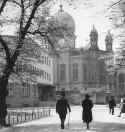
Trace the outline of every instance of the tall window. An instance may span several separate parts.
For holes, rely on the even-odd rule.
[[[49,64],[51,67],[51,60],[49,58]]]
[[[95,80],[95,76],[93,75],[95,75],[93,71],[92,73],[92,80],[94,81]]]
[[[47,57],[45,55],[45,64],[47,64]]]
[[[22,88],[23,92],[23,96],[25,97],[29,97],[30,95],[30,85],[28,81],[27,80],[24,84],[23,82],[23,90]]]
[[[18,65],[16,67],[18,72],[23,72],[23,65],[21,61],[18,61],[16,65]]]
[[[77,81],[78,79],[78,65],[79,64],[75,63],[73,65],[73,81]]]
[[[30,95],[30,82],[27,80],[26,84],[27,94],[28,98]]]
[[[59,73],[60,75],[59,66],[61,65],[57,64],[57,80],[58,82],[60,78]]]
[[[44,64],[44,56],[41,56],[41,63]]]
[[[89,81],[91,81],[91,76],[92,78],[91,74],[91,71],[89,69]]]
[[[119,87],[121,91],[125,86],[124,79],[125,81],[125,75],[122,73],[120,73],[119,76]]]
[[[8,83],[8,86],[9,96],[14,96],[14,83]]]
[[[37,85],[36,84],[32,84],[33,88],[33,91],[34,97],[37,97]]]
[[[44,72],[45,71],[41,70],[41,76],[43,80],[44,78]]]
[[[87,79],[87,67],[84,63],[83,65],[83,75],[85,82]]]
[[[66,65],[64,64],[60,64],[60,81],[65,81],[66,79]]]
[[[46,58],[47,60],[46,59],[47,62],[47,66],[48,64],[48,57]]]

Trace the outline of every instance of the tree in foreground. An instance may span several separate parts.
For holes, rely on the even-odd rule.
[[[33,37],[36,35],[40,37],[45,37],[50,45],[51,45],[52,50],[55,52],[54,47],[54,43],[59,40],[57,39],[60,37],[65,37],[66,34],[69,35],[67,30],[65,27],[61,27],[56,21],[49,21],[49,20],[44,17],[46,16],[41,17],[40,14],[42,15],[41,10],[43,8],[49,3],[55,4],[50,0],[2,0],[0,3],[0,22],[1,26],[5,25],[9,23],[10,24],[14,23],[18,27],[17,32],[17,42],[15,47],[13,50],[13,54],[11,54],[11,50],[12,50],[9,46],[8,42],[4,39],[2,35],[0,35],[0,43],[2,48],[1,48],[5,55],[4,58],[5,63],[1,72],[0,79],[0,122],[1,126],[5,126],[6,124],[7,107],[6,102],[6,98],[8,94],[8,90],[7,88],[8,82],[10,75],[14,72],[14,68],[17,60],[23,47],[25,39],[27,39],[27,37]],[[8,10],[10,5],[13,7],[13,11],[15,11],[16,15],[16,16],[9,19],[8,18],[10,14],[11,16],[11,12],[7,12],[6,14],[6,10]],[[40,19],[38,19],[39,17],[40,15]],[[7,15],[8,17],[5,16]]]

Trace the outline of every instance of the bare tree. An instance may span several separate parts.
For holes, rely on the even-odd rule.
[[[17,22],[19,26],[17,38],[17,43],[15,48],[13,52],[13,54],[11,54],[11,50],[8,45],[8,43],[5,39],[4,40],[2,35],[0,35],[0,43],[4,53],[5,51],[5,58],[6,64],[5,62],[4,68],[1,74],[0,79],[0,124],[3,126],[7,125],[6,124],[5,117],[6,119],[7,112],[6,97],[8,94],[7,86],[10,75],[13,73],[16,62],[24,44],[24,42],[28,35],[29,34],[33,36],[37,34],[40,36],[45,37],[48,41],[54,51],[54,45],[55,41],[58,41],[59,36],[64,37],[68,34],[69,35],[67,28],[63,27],[54,21],[45,20],[44,22],[38,21],[36,24],[35,19],[37,19],[37,11],[41,8],[43,8],[41,6],[48,2],[51,2],[51,0],[3,0],[1,1],[0,10],[0,15],[1,17],[3,12],[4,14],[4,8],[5,8],[7,3],[10,2],[16,5],[20,11],[19,20],[18,18]],[[41,27],[45,27],[44,29],[40,27],[41,23],[43,26]],[[13,22],[13,20],[10,20],[10,22]]]
[[[14,55],[10,55],[10,50],[8,46],[6,41],[3,39],[1,35],[0,36],[0,41],[3,48],[6,54],[6,62],[5,67],[4,67],[2,76],[0,78],[0,123],[3,127],[6,124],[5,119],[5,118],[7,114],[6,97],[8,94],[7,86],[8,82],[8,80],[10,76],[13,71],[13,66],[14,68],[17,59],[20,53],[20,51],[24,43],[24,42],[27,32],[31,25],[32,20],[34,17],[37,10],[39,6],[45,2],[47,0],[38,0],[32,1],[24,0],[16,1],[12,0],[12,1],[3,0],[1,6],[0,11],[1,14],[7,2],[13,2],[17,4],[19,6],[20,10],[21,14],[20,12],[19,30],[18,39],[18,43],[13,54]],[[28,18],[26,20],[25,15],[26,11],[26,7],[30,6],[28,7],[30,8],[31,6],[31,10]],[[30,3],[31,2],[33,3]]]

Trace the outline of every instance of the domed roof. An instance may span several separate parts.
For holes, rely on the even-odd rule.
[[[60,4],[60,8],[58,12],[53,15],[55,16],[53,16],[56,20],[57,21],[62,25],[63,25],[73,32],[75,31],[75,24],[74,20],[71,15],[70,15],[66,12],[63,10],[63,6],[61,5]]]

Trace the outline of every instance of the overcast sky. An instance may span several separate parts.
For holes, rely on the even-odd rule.
[[[107,9],[111,3],[115,2],[119,0],[81,0],[81,3],[76,3],[76,9],[75,7],[75,3],[73,6],[69,6],[69,5],[63,2],[61,2],[61,0],[59,0],[59,2],[52,8],[52,12],[53,14],[57,12],[59,9],[59,5],[62,4],[63,6],[64,11],[68,12],[74,19],[76,26],[76,28],[75,33],[77,38],[76,41],[76,47],[83,47],[89,44],[89,35],[93,25],[93,23],[98,31],[99,36],[99,40],[98,44],[101,49],[105,49],[105,44],[104,39],[109,29],[113,35],[114,39],[114,48],[117,47],[118,43],[119,43],[117,38],[116,40],[116,37],[119,33],[119,31],[113,30],[113,26],[112,21],[106,16],[109,16],[110,12],[111,11]],[[12,32],[15,32],[15,25],[11,26],[7,26],[1,30],[5,33],[3,34],[12,34]],[[11,13],[12,18],[15,14],[16,17],[17,14],[13,8],[9,8],[4,9],[6,10],[10,13],[11,11]]]
[[[111,14],[111,9],[109,10],[108,11],[109,5],[119,0],[81,0],[82,2],[78,5],[76,5],[77,8],[73,7],[75,6],[70,6],[65,3],[61,2],[63,5],[63,10],[67,12],[74,18],[76,26],[76,33],[75,33],[77,37],[76,42],[76,46],[79,47],[86,46],[89,42],[89,35],[92,28],[93,23],[98,31],[99,36],[99,40],[98,44],[101,49],[105,49],[105,44],[104,40],[106,35],[109,29],[113,35],[114,39],[114,48],[117,47],[119,42],[115,39],[116,37],[119,33],[120,32],[113,29],[113,24],[111,20],[109,18],[109,14]],[[60,9],[59,8],[60,1],[55,7],[53,10],[55,12],[56,12]]]

